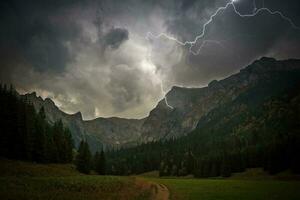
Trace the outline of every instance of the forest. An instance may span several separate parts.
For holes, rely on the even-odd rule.
[[[299,85],[292,81],[284,81],[276,80],[275,82],[269,83],[264,82],[246,91],[233,101],[218,107],[202,118],[199,121],[196,129],[184,137],[151,142],[127,149],[113,150],[107,153],[108,161],[108,173],[120,175],[138,174],[149,171],[159,170],[160,176],[184,176],[192,173],[195,177],[216,177],[218,176],[229,177],[232,173],[245,171],[246,168],[255,168],[260,167],[271,174],[275,174],[285,170],[290,170],[294,173],[300,173],[300,158],[298,152],[300,152],[300,100]]]
[[[72,161],[73,157],[73,147],[74,147],[70,131],[66,128],[64,128],[62,121],[58,121],[53,124],[49,124],[46,120],[46,115],[43,107],[37,112],[32,104],[25,99],[20,98],[13,86],[8,87],[5,85],[1,85],[0,90],[0,105],[1,103],[0,112],[1,121],[0,148],[0,156],[13,159],[32,161],[42,163],[68,163]]]
[[[18,94],[12,85],[8,87],[6,84],[0,86],[0,114],[1,120],[0,149],[0,157],[4,157],[9,159],[20,160],[42,163],[75,163],[78,171],[89,174],[91,169],[93,169],[100,174],[105,174],[105,160],[104,151],[97,152],[93,156],[87,143],[83,138],[77,151],[74,145],[70,130],[64,126],[62,120],[58,121],[51,125],[46,119],[46,114],[43,106],[37,113],[31,102]]]
[[[1,85],[0,93],[2,130],[0,136],[0,156],[12,159],[30,161],[41,163],[74,163],[79,172],[89,174],[93,169],[97,174],[126,175],[138,174],[159,169],[159,176],[183,176],[192,174],[196,177],[215,177],[219,176],[228,177],[235,172],[241,172],[248,168],[262,167],[272,175],[288,169],[295,173],[300,173],[300,159],[297,153],[300,152],[300,106],[300,97],[297,85],[282,86],[280,90],[270,90],[270,85],[264,84],[248,90],[233,101],[218,107],[202,118],[198,123],[197,128],[186,136],[182,137],[144,143],[135,147],[116,149],[108,149],[105,153],[103,150],[92,155],[88,144],[83,138],[77,150],[73,144],[71,133],[60,120],[51,125],[46,119],[46,115],[43,106],[37,113],[32,104],[25,99],[20,97],[12,86]]]

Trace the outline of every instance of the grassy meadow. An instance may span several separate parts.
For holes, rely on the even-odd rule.
[[[171,200],[249,200],[296,200],[300,199],[300,177],[292,174],[288,171],[271,176],[260,168],[253,168],[241,173],[235,173],[229,178],[196,179],[189,176],[179,178],[177,177],[171,177],[159,178],[158,171],[154,171],[142,174],[141,176],[146,180],[166,185],[169,190]]]
[[[156,178],[145,178],[150,181],[158,182],[167,186],[170,192],[171,199],[178,200],[247,200],[276,200],[274,199],[283,200],[300,200],[300,190],[299,192],[300,185],[300,181],[286,181],[270,180],[266,181],[260,180],[239,180],[217,179],[196,179]]]
[[[4,200],[8,199],[13,200],[20,200],[24,199],[37,200],[41,199],[45,200],[50,199],[71,200],[96,199],[127,199],[141,199],[139,200],[150,199],[152,192],[151,187],[145,183],[137,181],[134,177],[103,176],[93,175],[84,175],[77,172],[72,165],[46,165],[27,163],[28,162],[15,161],[1,160],[0,165],[0,199]]]
[[[0,199],[20,200],[24,199],[37,200],[41,199],[45,200],[52,199],[66,200],[68,199],[77,200],[90,199],[88,200],[99,199],[108,200],[112,199],[131,200],[138,199],[142,200],[153,199],[166,200],[168,196],[172,200],[266,200],[296,200],[300,199],[300,181],[296,180],[287,173],[280,174],[277,176],[270,176],[259,169],[251,169],[244,173],[236,174],[230,178],[224,179],[219,178],[211,179],[195,179],[189,176],[180,178],[169,177],[163,178],[158,178],[158,172],[149,172],[137,177],[129,176],[110,176],[84,175],[77,172],[73,165],[46,165],[36,164],[18,161],[11,161],[0,159]],[[160,186],[166,186],[169,191],[168,195],[163,195],[164,190],[158,191]]]
[[[71,199],[75,200],[88,199],[148,199],[149,194],[140,190],[140,188],[135,184],[134,180],[127,177],[112,177],[108,176],[104,177],[92,175],[94,176],[79,176],[57,177],[0,177],[0,198],[3,199],[58,199]]]

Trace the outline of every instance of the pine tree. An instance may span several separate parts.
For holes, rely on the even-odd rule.
[[[97,152],[95,153],[94,158],[94,167],[96,172],[100,175],[105,175],[106,173],[106,164],[104,151],[102,149],[101,153]]]
[[[230,177],[231,175],[231,170],[230,166],[229,161],[225,158],[222,163],[221,168],[221,176],[224,177]]]
[[[63,134],[64,139],[64,143],[65,151],[64,149],[65,158],[64,162],[67,163],[71,162],[73,159],[73,152],[74,144],[70,130],[67,128],[65,128],[64,131],[64,136]]]
[[[77,156],[76,157],[76,164],[75,162],[78,171],[83,172],[81,173],[89,174],[91,169],[91,153],[89,149],[88,143],[86,141],[82,140],[79,147]]]
[[[45,154],[46,148],[46,134],[45,136],[46,117],[44,107],[41,107],[35,121],[35,128],[34,147],[34,152],[33,159],[38,162],[46,162]]]

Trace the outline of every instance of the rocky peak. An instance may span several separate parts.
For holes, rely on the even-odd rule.
[[[74,117],[74,119],[78,120],[83,121],[82,114],[81,112],[77,112],[77,113],[72,114],[72,117]]]
[[[33,92],[32,92],[26,95],[30,96],[37,97],[37,95],[35,91]]]
[[[32,103],[37,111],[43,106],[45,108],[46,116],[47,120],[52,123],[61,119],[64,125],[69,128],[76,145],[84,138],[89,142],[92,151],[100,150],[102,147],[107,146],[121,145],[123,146],[135,144],[139,140],[140,134],[140,128],[144,120],[145,119],[125,119],[116,117],[108,118],[98,118],[93,120],[85,121],[83,120],[81,112],[79,112],[72,114],[67,114],[60,110],[50,98],[43,99],[37,96],[36,92],[26,94],[21,96],[21,98],[25,98]]]
[[[26,98],[38,101],[43,101],[43,100],[39,95],[38,97],[36,92],[30,92],[32,93],[25,94],[24,97],[26,97]]]
[[[53,100],[47,97],[44,101],[45,101],[45,103],[51,106],[56,106]]]
[[[195,128],[200,118],[204,116],[217,107],[235,99],[241,94],[251,88],[260,83],[270,82],[275,81],[285,72],[292,75],[294,71],[299,73],[300,67],[300,60],[292,60],[278,61],[273,58],[263,57],[243,69],[238,73],[219,81],[215,80],[209,83],[207,87],[199,88],[186,88],[175,86],[165,95],[168,102],[174,109],[170,111],[163,109],[165,106],[164,100],[161,100],[156,107],[156,108],[151,111],[144,123],[142,128],[144,140],[155,140],[168,137],[177,137],[186,134]]]
[[[273,83],[285,74],[285,81],[295,74],[300,73],[300,60],[293,59],[282,61],[278,61],[272,58],[263,57],[243,69],[238,73],[230,76],[222,80],[214,80],[209,83],[207,87],[199,88],[186,88],[175,86],[166,94],[166,99],[160,100],[156,107],[150,112],[148,117],[140,120],[134,119],[124,119],[115,117],[109,118],[99,118],[87,121],[83,121],[81,112],[70,115],[63,112],[56,107],[53,101],[49,98],[43,99],[37,96],[35,92],[25,95],[34,105],[37,110],[42,106],[45,106],[46,115],[49,121],[53,122],[61,118],[63,123],[69,127],[72,133],[74,139],[78,142],[83,138],[87,138],[88,142],[92,145],[94,149],[100,148],[102,144],[109,146],[119,145],[126,146],[130,144],[137,144],[137,142],[144,142],[156,140],[164,138],[179,137],[188,133],[196,127],[200,119],[219,106],[223,105],[236,99],[243,93],[260,83],[260,86],[266,82]],[[174,108],[174,110],[167,106],[166,101]]]

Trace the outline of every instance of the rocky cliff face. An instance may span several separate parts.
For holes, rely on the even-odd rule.
[[[64,125],[68,127],[70,130],[72,134],[75,144],[78,144],[82,138],[86,138],[86,135],[84,130],[82,116],[80,112],[76,113],[72,115],[67,114],[60,110],[51,99],[47,98],[44,101],[41,97],[37,97],[36,93],[34,91],[33,93],[22,95],[22,97],[33,104],[37,112],[38,111],[39,111],[42,106],[44,107],[46,115],[47,120],[51,123],[53,123],[61,119]]]
[[[90,146],[93,151],[99,150],[103,148],[126,146],[127,145],[135,145],[141,135],[140,128],[144,120],[115,118],[99,118],[92,120],[84,121],[80,112],[73,114],[67,114],[60,110],[54,103],[51,99],[47,98],[44,101],[41,97],[37,97],[36,93],[34,91],[33,93],[22,95],[22,99],[23,98],[32,103],[37,111],[43,106],[45,110],[47,120],[52,123],[61,119],[64,125],[70,129],[71,133],[76,145],[83,139],[87,140]]]
[[[243,93],[259,84],[275,81],[284,74],[292,74],[300,70],[300,60],[295,60],[277,61],[271,58],[262,58],[244,69],[243,69],[238,73],[220,81],[213,80],[207,87],[201,88],[187,88],[173,87],[170,92],[166,95],[168,103],[175,109],[168,108],[164,100],[160,101],[155,109],[151,111],[149,116],[146,118],[141,130],[142,132],[142,141],[150,141],[165,138],[179,137],[188,133],[194,129],[197,125],[199,120],[213,109],[233,100]]]
[[[166,96],[168,103],[173,109],[167,106],[164,99],[160,101],[156,107],[152,110],[147,118],[139,120],[134,119],[110,118],[99,118],[87,121],[83,121],[80,112],[72,115],[67,114],[59,110],[50,98],[44,100],[33,93],[23,96],[32,102],[38,111],[43,105],[47,115],[47,119],[51,122],[61,119],[65,125],[69,127],[73,135],[74,140],[77,144],[83,137],[87,139],[93,150],[102,148],[102,146],[111,146],[116,147],[134,145],[140,142],[145,142],[175,137],[179,137],[188,133],[197,127],[199,120],[205,116],[211,111],[216,108],[234,100],[240,95],[251,89],[258,85],[262,85],[279,81],[287,82],[289,77],[294,73],[298,73],[300,69],[300,60],[295,60],[277,61],[271,58],[262,58],[243,69],[238,73],[220,81],[212,81],[207,87],[201,88],[187,88],[173,87]],[[278,79],[284,75],[288,78],[285,79]]]
[[[138,141],[141,136],[141,127],[145,119],[125,119],[114,117],[112,118],[98,118],[93,120],[85,121],[84,126],[85,130],[88,134],[93,135],[100,139],[103,143],[113,147],[133,145],[137,144]]]

